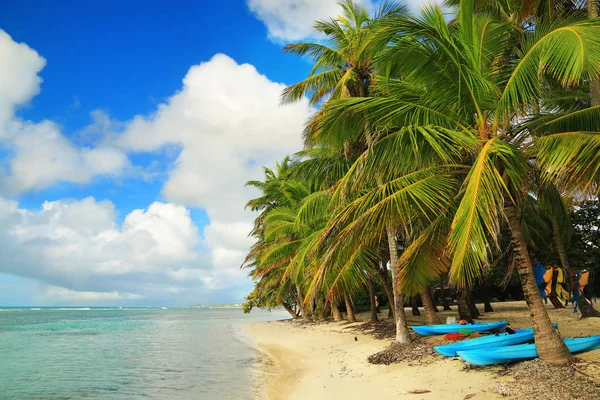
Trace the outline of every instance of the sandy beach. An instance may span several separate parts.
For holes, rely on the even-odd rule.
[[[377,339],[362,322],[350,324],[346,322],[310,323],[289,320],[284,321],[247,324],[244,329],[254,340],[258,348],[272,359],[277,369],[276,375],[271,379],[266,395],[270,400],[289,399],[383,399],[402,398],[419,399],[478,400],[507,398],[498,393],[497,387],[511,388],[517,378],[504,367],[470,368],[461,360],[436,356],[388,365],[374,365],[367,361],[368,356],[383,350],[391,344],[391,338]],[[567,337],[600,334],[600,319],[579,320],[571,308],[556,310],[548,308],[552,321],[558,322],[561,335]],[[483,314],[480,320],[509,320],[513,329],[530,326],[527,309],[524,302],[493,303],[495,312]],[[600,350],[578,355],[578,376],[600,383]],[[410,324],[425,324],[425,317],[412,317],[408,307],[405,311]],[[425,338],[425,343],[435,345],[445,341],[440,337]],[[458,314],[454,306],[453,311],[439,312],[443,319]],[[359,319],[366,320],[369,314],[359,314]],[[558,393],[555,398],[561,398]]]

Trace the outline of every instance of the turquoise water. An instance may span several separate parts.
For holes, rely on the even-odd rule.
[[[244,315],[240,309],[112,309],[108,308],[76,309],[4,309],[0,313],[0,399],[201,399],[250,399],[260,397],[255,365],[260,358],[259,353],[243,340],[240,327],[242,323],[286,318],[286,313],[254,310],[251,315]]]

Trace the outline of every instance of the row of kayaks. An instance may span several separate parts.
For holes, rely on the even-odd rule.
[[[538,354],[535,343],[528,343],[534,341],[534,332],[532,327],[508,332],[502,332],[434,347],[439,354],[450,357],[457,356],[472,364],[481,366],[507,363],[537,358]],[[423,335],[431,335],[453,333],[467,329],[473,332],[495,332],[507,328],[508,322],[488,322],[464,325],[460,324],[446,324],[426,326],[412,326],[414,331]],[[573,353],[595,350],[600,348],[600,335],[576,338],[567,338],[563,339],[568,349]]]

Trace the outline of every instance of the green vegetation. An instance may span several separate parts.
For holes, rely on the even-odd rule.
[[[396,341],[408,344],[411,339],[402,308],[406,297],[420,294],[430,324],[437,323],[429,288],[447,274],[452,284],[467,291],[510,257],[531,313],[540,359],[557,364],[569,362],[572,357],[551,325],[533,276],[532,257],[550,242],[563,267],[569,267],[565,243],[572,239],[597,256],[597,248],[590,248],[590,235],[598,235],[587,213],[597,211],[600,188],[600,107],[594,100],[595,81],[600,77],[600,22],[591,18],[572,1],[448,1],[457,7],[456,17],[448,22],[440,7],[425,7],[417,17],[395,3],[383,3],[377,13],[370,17],[364,9],[349,1],[342,2],[343,16],[314,23],[317,30],[326,36],[326,44],[301,43],[285,46],[285,51],[310,58],[315,64],[308,78],[284,90],[283,103],[308,97],[318,109],[304,131],[305,149],[278,164],[275,171],[265,168],[265,181],[248,182],[263,193],[247,205],[259,213],[252,234],[257,240],[244,264],[257,284],[248,298],[248,308],[283,306],[294,316],[340,318],[339,304],[344,303],[351,320],[356,294],[381,285],[396,319]],[[592,199],[574,208],[575,199]]]

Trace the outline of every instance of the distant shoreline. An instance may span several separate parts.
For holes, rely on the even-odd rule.
[[[191,308],[208,309],[242,309],[242,304],[223,304],[209,305],[197,304],[199,305],[179,306],[123,306],[101,305],[78,305],[74,306],[70,305],[53,305],[49,306],[45,305],[29,305],[7,306],[0,305],[0,310],[36,310],[59,309],[71,309],[75,310],[78,309],[83,310],[106,309],[187,309]]]

